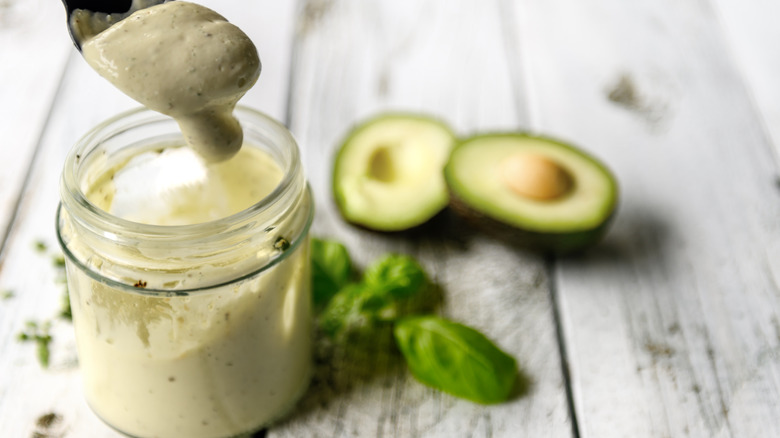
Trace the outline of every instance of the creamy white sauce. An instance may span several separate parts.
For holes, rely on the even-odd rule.
[[[189,147],[171,147],[139,153],[106,169],[100,169],[100,175],[93,176],[93,183],[85,188],[87,199],[101,209],[121,218],[140,223],[156,225],[185,225],[209,222],[229,216],[248,208],[270,194],[283,178],[283,171],[269,154],[256,147],[242,147],[237,155],[230,159],[219,163],[204,163]]]
[[[133,295],[98,282],[76,268],[68,270],[81,370],[87,402],[102,419],[121,431],[138,437],[201,438],[229,437],[257,429],[284,414],[307,388],[310,369],[310,327],[307,248],[300,248],[285,261],[256,278],[191,297],[163,298]]]
[[[261,66],[257,50],[246,34],[217,13],[203,6],[183,1],[173,1],[139,10],[92,37],[88,37],[82,46],[82,53],[86,61],[100,74],[125,93],[149,108],[175,118],[188,144],[209,162],[223,161],[237,153],[243,142],[243,133],[240,125],[232,114],[235,104],[258,79]]]
[[[112,426],[133,436],[207,438],[232,436],[262,427],[286,412],[307,388],[311,362],[311,328],[308,247],[305,243],[277,265],[255,277],[183,297],[159,297],[134,294],[102,283],[69,263],[68,278],[86,399],[94,411]],[[268,153],[246,144],[235,157],[218,164],[203,165],[186,146],[141,150],[136,154],[104,168],[105,162],[95,161],[95,172],[86,172],[91,183],[83,189],[91,203],[120,217],[154,225],[193,224],[230,215],[259,201],[279,184],[283,172]],[[257,245],[250,245],[234,256],[237,261],[218,265],[194,262],[173,278],[179,278],[172,289],[189,288],[203,279],[222,277],[257,256]],[[66,229],[63,233],[72,252],[79,254],[109,254],[132,265],[140,263],[147,253],[122,250],[107,241],[104,247],[86,246]],[[139,287],[164,289],[172,274],[137,269]],[[112,269],[99,257],[86,257],[93,271]],[[192,176],[167,173],[175,170],[178,163],[188,163],[187,170]],[[276,225],[281,230],[293,228],[288,222],[300,220],[294,214]],[[167,190],[155,191],[162,177],[173,179]],[[266,247],[273,251],[273,238]]]

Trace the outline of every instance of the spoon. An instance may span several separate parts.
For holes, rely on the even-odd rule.
[[[168,0],[62,0],[65,7],[69,33],[76,47],[80,51],[83,43],[104,30],[138,10],[163,3]]]

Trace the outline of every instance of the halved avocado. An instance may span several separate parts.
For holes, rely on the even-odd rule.
[[[510,239],[521,245],[545,252],[566,253],[580,250],[598,241],[606,231],[617,206],[618,190],[616,180],[607,167],[590,155],[571,145],[548,138],[519,133],[479,135],[463,140],[453,151],[443,172],[450,191],[452,209],[474,224],[505,239]]]
[[[448,192],[442,173],[443,168],[455,143],[455,137],[444,123],[424,116],[405,114],[386,114],[367,121],[356,127],[344,142],[335,160],[333,179],[333,188],[336,202],[343,217],[349,222],[377,231],[400,231],[415,227],[427,221],[448,205]]]

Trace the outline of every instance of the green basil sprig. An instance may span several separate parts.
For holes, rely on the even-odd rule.
[[[407,305],[412,297],[420,293],[427,285],[427,278],[422,268],[413,258],[404,255],[390,254],[368,267],[361,282],[347,284],[336,293],[325,306],[319,318],[320,326],[326,334],[332,338],[340,338],[354,330],[373,327],[378,321],[391,322],[401,316],[413,311],[413,307]]]
[[[368,267],[364,274],[364,281],[367,286],[374,290],[379,294],[398,299],[410,297],[418,293],[427,282],[427,277],[421,266],[412,258],[408,256],[396,254],[389,254],[378,262]]]
[[[351,331],[362,326],[368,325],[369,321],[369,317],[364,310],[365,303],[369,300],[369,295],[362,284],[352,283],[341,289],[328,303],[319,317],[319,326],[321,330],[331,338],[340,338]]]
[[[336,242],[312,238],[312,285],[314,305],[322,309],[318,317],[320,330],[332,339],[343,341],[348,334],[360,330],[368,334],[380,324],[394,324],[393,331],[396,343],[414,376],[423,383],[456,396],[484,404],[499,403],[510,397],[518,377],[517,362],[479,332],[464,325],[433,316],[407,316],[420,313],[425,291],[429,285],[426,273],[416,260],[406,255],[390,254],[369,266],[360,281],[353,281],[352,263],[347,248]]]

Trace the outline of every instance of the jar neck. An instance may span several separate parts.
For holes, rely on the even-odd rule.
[[[61,203],[58,213],[58,236],[67,257],[76,265],[99,280],[130,288],[135,292],[150,294],[187,293],[232,282],[266,269],[282,260],[306,238],[313,214],[310,194],[304,178],[296,143],[287,129],[263,114],[238,106],[235,112],[245,129],[245,140],[249,143],[262,143],[284,171],[282,180],[270,194],[252,206],[232,215],[212,221],[188,225],[155,225],[133,222],[111,214],[92,203],[85,194],[90,167],[98,166],[144,142],[162,141],[176,135],[178,131],[174,122],[165,116],[143,109],[121,114],[90,131],[71,151],[66,160],[61,183]],[[142,274],[153,281],[143,280],[144,289],[136,287]],[[188,281],[181,281],[185,273],[191,277]]]

